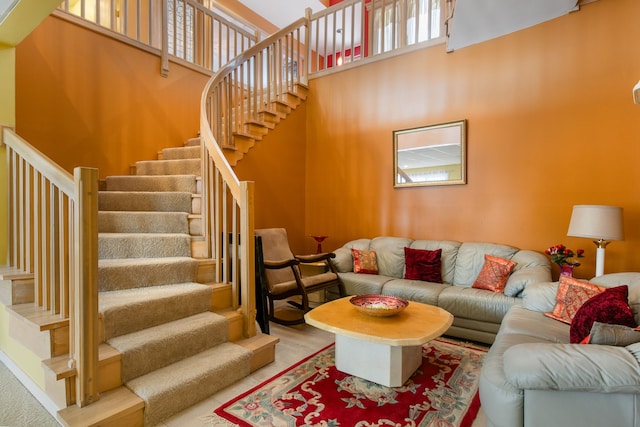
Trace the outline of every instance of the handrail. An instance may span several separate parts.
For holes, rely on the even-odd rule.
[[[239,181],[222,151],[223,146],[234,147],[234,133],[242,133],[247,120],[257,120],[261,111],[269,108],[270,100],[282,100],[287,91],[295,90],[294,84],[302,81],[304,66],[293,66],[292,61],[299,61],[302,56],[302,44],[293,40],[300,40],[301,30],[308,20],[302,18],[240,54],[217,72],[205,86],[201,100],[200,133],[203,150],[203,218],[207,218],[204,230],[208,248],[217,265],[217,281],[231,284],[234,308],[239,308],[243,318],[244,336],[255,336],[255,277],[253,183]],[[241,307],[236,306],[241,298]]]
[[[34,304],[54,318],[69,319],[69,365],[76,368],[76,404],[83,406],[99,399],[97,386],[98,342],[97,272],[98,262],[97,203],[98,191],[98,174],[96,169],[75,167],[73,176],[29,144],[10,129],[4,129],[3,138],[7,148],[9,208],[9,266],[34,275]]]

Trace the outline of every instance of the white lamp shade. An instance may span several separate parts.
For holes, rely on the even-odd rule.
[[[572,214],[567,234],[569,236],[608,240],[623,240],[623,227],[622,214],[623,210],[621,207],[598,205],[574,205]]]

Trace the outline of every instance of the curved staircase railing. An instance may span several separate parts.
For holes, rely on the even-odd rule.
[[[256,314],[253,236],[254,232],[253,183],[239,181],[231,168],[251,147],[258,140],[306,96],[308,76],[353,63],[363,63],[365,59],[388,56],[424,43],[442,42],[442,30],[445,18],[443,0],[393,0],[347,0],[313,15],[308,8],[305,16],[243,52],[219,70],[206,84],[201,100],[200,134],[203,144],[203,217],[208,219],[205,225],[205,235],[210,255],[216,262],[219,282],[232,284],[234,306],[243,315],[245,336],[254,336]]]
[[[250,126],[267,126],[267,120],[277,120],[279,103],[286,105],[289,94],[298,91],[298,87],[306,77],[303,73],[304,67],[298,66],[303,59],[303,47],[300,41],[302,32],[306,30],[307,20],[303,18],[247,50],[234,59],[211,78],[205,87],[202,97],[200,134],[203,148],[203,216],[206,220],[204,230],[210,257],[214,259],[216,266],[217,281],[231,284],[234,309],[239,309],[242,315],[244,336],[255,336],[256,301],[255,295],[254,250],[254,182],[239,182],[222,148],[231,153],[239,149],[237,140],[250,133]]]

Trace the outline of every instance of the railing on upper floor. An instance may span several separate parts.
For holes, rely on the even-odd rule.
[[[57,14],[67,19],[71,19],[83,25],[92,24],[97,31],[107,31],[110,36],[118,38],[161,57],[161,73],[166,76],[169,71],[169,58],[208,73],[215,72],[232,58],[256,43],[259,38],[259,32],[240,18],[217,12],[206,6],[211,1],[195,0],[63,0],[59,7]]]
[[[387,56],[403,52],[412,47],[424,47],[426,43],[444,43],[445,27],[452,8],[452,0],[347,0],[309,16],[309,40],[307,53],[308,57],[309,75],[349,64],[363,62],[382,55]]]
[[[34,275],[34,306],[54,319],[69,319],[69,367],[76,370],[76,401],[81,407],[98,399],[97,380],[98,348],[98,315],[97,298],[98,234],[97,230],[98,194],[98,170],[88,168],[75,168],[73,176],[53,162],[9,129],[4,129],[3,137],[6,148],[8,171],[8,222],[10,232],[8,238],[9,247],[8,256],[11,268]]]

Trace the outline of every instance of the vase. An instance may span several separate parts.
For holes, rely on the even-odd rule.
[[[563,276],[572,277],[573,273],[574,266],[572,265],[561,265],[559,266],[560,272],[560,276]]]
[[[321,243],[329,236],[309,236],[312,237],[317,243],[317,254],[323,253],[322,252],[322,248]]]

